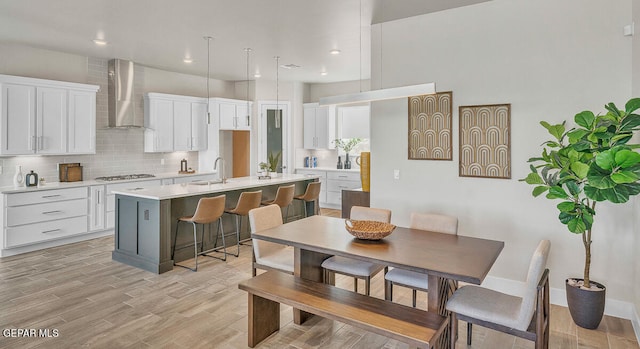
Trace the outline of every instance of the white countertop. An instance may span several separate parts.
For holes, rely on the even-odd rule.
[[[210,194],[245,189],[295,182],[317,178],[319,176],[296,174],[284,174],[270,179],[259,179],[256,176],[233,178],[228,179],[227,183],[203,184],[186,183],[160,186],[156,186],[144,189],[136,190],[114,190],[112,193],[154,200],[161,200],[192,196]]]
[[[24,187],[16,188],[12,186],[0,187],[0,193],[6,194],[13,193],[31,192],[34,191],[59,189],[63,189],[86,186],[97,185],[103,185],[142,181],[156,180],[160,180],[169,178],[186,177],[202,175],[215,174],[218,172],[216,171],[212,172],[199,172],[188,174],[179,174],[175,172],[167,173],[155,174],[155,177],[142,178],[126,180],[108,181],[87,180],[74,182],[47,182],[44,186],[30,187]]]
[[[334,167],[306,167],[297,167],[296,170],[309,170],[324,171],[345,172],[355,172],[359,173],[360,172],[360,168],[350,169],[338,169]]]

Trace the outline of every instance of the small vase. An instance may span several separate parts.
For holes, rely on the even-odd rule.
[[[16,166],[16,172],[13,178],[13,181],[14,187],[18,188],[19,187],[23,187],[24,185],[25,178],[22,172],[22,169],[20,165]]]
[[[345,153],[344,169],[351,169],[351,162],[349,158],[349,154],[347,153]]]

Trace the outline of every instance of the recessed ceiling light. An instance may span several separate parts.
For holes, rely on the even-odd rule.
[[[323,76],[325,76],[329,74],[325,71],[322,71],[320,74]]]
[[[332,49],[330,52],[330,54],[334,55],[338,55],[342,52],[340,50],[336,49]]]
[[[260,78],[261,76],[262,75],[258,72],[254,74],[254,78]]]
[[[93,42],[97,45],[104,46],[108,44],[108,42],[102,39],[93,39]]]
[[[193,59],[191,58],[185,57],[183,60],[183,62],[188,64],[193,62]]]

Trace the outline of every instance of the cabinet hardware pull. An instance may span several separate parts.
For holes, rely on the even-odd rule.
[[[41,197],[43,198],[50,198],[59,197],[63,195],[55,194],[57,195],[45,195]]]
[[[44,148],[44,138],[45,137],[42,136],[38,137],[39,141],[38,151],[39,150],[43,150]]]
[[[100,204],[101,202],[101,192],[99,191],[97,191],[97,203]]]
[[[50,233],[58,232],[62,230],[60,229],[55,229],[51,230],[43,231],[41,233],[45,234]]]
[[[250,126],[250,117],[251,116],[247,115],[247,126]]]
[[[64,211],[58,210],[54,210],[56,211],[52,211],[42,212],[42,214],[54,214],[61,213]]]

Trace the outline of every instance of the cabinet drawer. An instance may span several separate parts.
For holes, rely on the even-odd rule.
[[[325,171],[305,170],[296,170],[297,175],[298,174],[309,175],[314,175],[319,176],[319,181],[323,181],[326,180],[327,176],[327,172]]]
[[[8,227],[26,224],[44,222],[48,221],[80,216],[85,216],[85,225],[88,206],[87,198],[65,201],[64,203],[54,202],[6,208],[7,220]]]
[[[336,172],[331,171],[333,172],[328,172],[327,177],[328,179],[343,180],[360,181],[360,173],[358,172],[346,172],[334,171]]]
[[[107,195],[113,195],[111,191],[118,190],[125,190],[130,189],[147,188],[153,186],[158,186],[162,184],[162,182],[159,178],[158,180],[138,181],[122,183],[112,184],[108,184],[106,188],[107,190]]]
[[[45,190],[33,192],[20,193],[6,194],[7,206],[16,206],[60,201],[84,198],[87,198],[88,194],[87,187],[74,188],[53,190]]]
[[[340,180],[342,181],[334,180],[329,180],[327,183],[327,191],[330,192],[340,192],[345,189],[356,189],[361,187],[361,182],[359,181],[354,181]]]
[[[5,248],[9,248],[24,245],[62,238],[87,232],[87,216],[71,218],[26,225],[6,229],[5,238]]]

